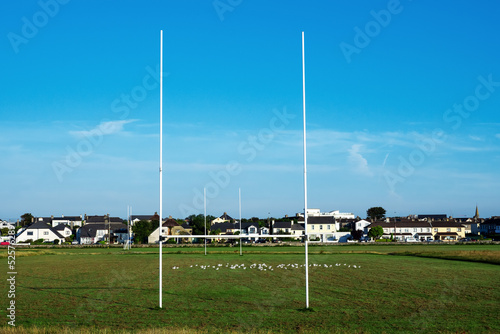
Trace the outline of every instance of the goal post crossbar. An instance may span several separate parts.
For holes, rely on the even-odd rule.
[[[299,235],[301,236],[293,235],[285,235],[282,234],[278,235],[253,235],[255,236],[247,235],[164,235],[161,237],[166,238],[220,238],[235,239],[250,238],[300,238],[300,239],[307,236],[308,235]]]

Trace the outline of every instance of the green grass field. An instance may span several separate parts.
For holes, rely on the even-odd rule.
[[[226,332],[259,333],[278,332],[345,333],[391,333],[396,332],[419,333],[500,333],[500,245],[370,245],[310,246],[310,310],[305,310],[304,256],[302,247],[244,247],[244,256],[239,256],[239,247],[223,247],[209,248],[209,254],[204,257],[202,248],[166,248],[163,257],[163,309],[158,309],[158,248],[137,248],[127,251],[117,248],[78,248],[16,249],[16,330],[7,325],[8,287],[5,279],[2,283],[3,304],[0,313],[4,320],[0,330],[6,333],[79,331],[83,333],[137,331],[175,333],[206,332],[213,333]],[[6,248],[1,250],[4,272],[8,273]]]

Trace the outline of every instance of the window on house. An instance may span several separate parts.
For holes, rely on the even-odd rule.
[[[451,232],[451,228],[447,228],[447,232]]]
[[[28,231],[30,232],[27,232],[28,237],[29,236],[33,236],[33,232],[32,231]]]
[[[330,230],[331,229],[331,225],[327,225],[327,229]]]
[[[434,232],[438,232],[438,229],[436,228],[434,228]]]
[[[314,230],[314,225],[311,225],[311,229]]]
[[[46,231],[42,234],[47,235],[49,235],[49,233],[50,232]]]
[[[320,225],[320,230],[324,229],[323,228],[323,225]]]
[[[409,231],[408,227],[407,229],[406,227],[405,232],[408,233]]]
[[[457,228],[457,231],[460,232],[461,232],[461,228]]]

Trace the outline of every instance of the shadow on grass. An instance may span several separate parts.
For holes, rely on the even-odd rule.
[[[296,311],[303,312],[315,312],[317,311],[310,307],[309,308],[305,307],[303,308],[296,309],[298,310]]]

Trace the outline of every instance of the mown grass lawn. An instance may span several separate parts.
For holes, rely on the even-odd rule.
[[[244,256],[239,256],[239,248],[209,248],[209,255],[204,256],[202,249],[166,249],[163,258],[163,309],[158,309],[158,249],[138,248],[128,252],[118,249],[33,249],[17,251],[16,310],[16,325],[29,328],[47,328],[55,331],[62,328],[129,330],[159,328],[200,332],[358,332],[379,333],[406,332],[410,333],[449,332],[500,332],[500,267],[496,262],[500,254],[500,245],[451,246],[415,245],[397,247],[370,245],[364,246],[310,246],[310,310],[304,310],[305,300],[304,256],[302,247],[246,247]],[[7,297],[0,315],[6,319]],[[5,269],[7,273],[7,258],[1,258]],[[7,286],[4,280],[2,288],[6,297]],[[7,320],[3,321],[3,329],[7,328]]]

